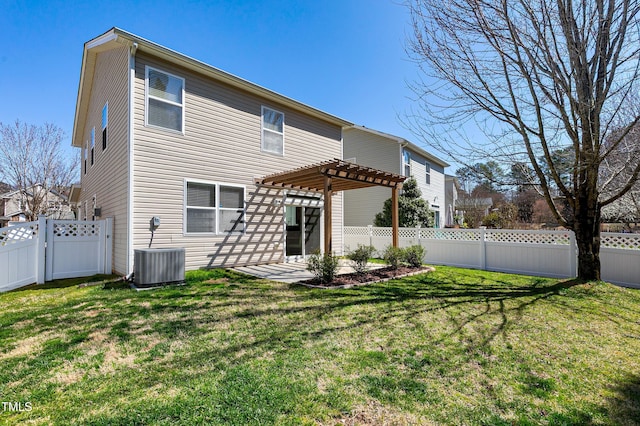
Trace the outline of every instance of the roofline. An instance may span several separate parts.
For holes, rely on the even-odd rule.
[[[394,140],[399,144],[405,144],[412,150],[416,151],[421,155],[428,159],[432,162],[442,166],[442,167],[446,167],[450,166],[450,164],[430,153],[425,150],[417,145],[408,140],[401,137],[397,136],[387,133],[362,126],[353,124],[346,129],[352,129],[364,131],[379,136]]]
[[[103,34],[85,43],[84,47],[72,138],[72,146],[82,147],[82,141],[78,134],[78,125],[82,110],[81,102],[85,88],[92,87],[93,72],[87,73],[87,61],[90,55],[113,48],[117,43],[126,45],[130,47],[135,46],[136,51],[141,51],[179,65],[190,70],[250,93],[270,100],[288,107],[342,127],[347,127],[353,125],[353,123],[293,99],[241,78],[183,54],[118,28],[114,27]]]

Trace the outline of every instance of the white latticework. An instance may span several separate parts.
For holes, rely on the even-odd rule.
[[[417,238],[419,230],[418,230],[414,228],[399,228],[398,233],[399,238]]]
[[[448,229],[425,228],[420,230],[420,237],[426,239],[431,239],[455,241],[480,241],[482,233],[478,230],[470,230]]]
[[[640,234],[631,234],[609,233],[601,233],[601,247],[612,248],[626,249],[633,250],[640,250]]]
[[[372,229],[372,236],[375,237],[392,237],[392,228],[388,227],[375,227],[373,228]]]
[[[54,237],[93,237],[99,233],[99,225],[92,223],[67,223],[61,222],[59,223],[54,223],[53,231]]]
[[[570,244],[570,233],[566,232],[544,232],[538,231],[526,232],[519,232],[511,230],[500,231],[498,230],[487,230],[485,236],[485,241],[490,242],[511,243],[534,244],[543,244],[566,245]]]
[[[38,229],[38,222],[30,222],[23,224],[0,229],[0,245],[4,246],[26,240],[33,239],[37,235]]]
[[[342,229],[344,229],[344,235],[347,236],[369,236],[370,231],[368,227],[346,226]]]

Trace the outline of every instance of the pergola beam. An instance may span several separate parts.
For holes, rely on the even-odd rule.
[[[273,174],[256,180],[256,184],[278,188],[307,191],[322,192],[324,197],[324,253],[330,253],[332,249],[332,196],[334,192],[378,186],[392,188],[392,211],[393,245],[398,247],[398,225],[399,221],[398,204],[398,194],[406,177],[392,173],[375,169],[338,159],[335,159],[288,171]]]

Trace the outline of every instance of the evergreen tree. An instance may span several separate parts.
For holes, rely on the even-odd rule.
[[[422,197],[422,194],[414,177],[411,177],[404,182],[402,193],[398,198],[399,218],[399,227],[431,227],[433,223],[432,215],[426,202]],[[388,227],[392,226],[392,201],[390,197],[384,202],[383,211],[376,214],[374,221],[374,225],[380,227]]]

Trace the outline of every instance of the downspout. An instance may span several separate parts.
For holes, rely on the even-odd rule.
[[[128,97],[129,101],[128,112],[129,127],[128,134],[128,197],[127,204],[128,218],[127,241],[126,270],[127,276],[133,272],[133,235],[134,231],[133,220],[134,184],[134,99],[135,77],[135,57],[138,46],[137,42],[133,42],[129,49],[129,54]]]

